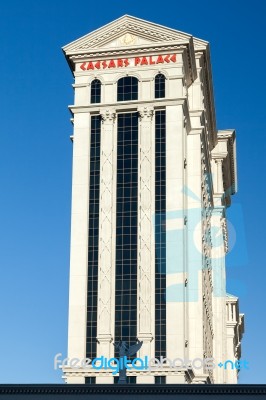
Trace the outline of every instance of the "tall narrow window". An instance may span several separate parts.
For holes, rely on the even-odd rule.
[[[155,118],[155,357],[158,358],[161,356],[166,357],[166,114],[164,109],[160,111],[156,111]]]
[[[115,281],[116,285],[115,290],[115,341],[124,340],[130,345],[135,344],[137,333],[137,241],[138,237],[137,233],[138,209],[138,113],[118,114],[117,162],[117,196],[116,219],[116,274]],[[117,350],[115,356],[119,356]]]
[[[123,101],[138,100],[138,79],[135,77],[128,76],[122,78],[118,80],[117,87],[117,101]]]
[[[88,244],[88,277],[87,300],[87,341],[86,356],[92,359],[96,357],[97,320],[97,303],[98,281],[98,253],[99,231],[99,196],[100,174],[100,147],[101,125],[101,116],[91,116],[91,133],[90,156],[89,204],[89,221]]]
[[[155,98],[164,98],[165,96],[165,76],[162,74],[157,74],[155,78]]]
[[[91,102],[92,104],[96,103],[100,103],[101,101],[101,81],[97,79],[94,79],[91,83]]]

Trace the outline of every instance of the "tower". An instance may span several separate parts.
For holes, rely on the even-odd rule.
[[[126,15],[64,47],[63,50],[74,76],[75,102],[69,107],[73,117],[73,162],[68,358],[79,359],[104,357],[108,359],[117,356],[113,343],[121,338],[131,344],[137,339],[143,342],[139,357],[191,360],[184,367],[166,364],[151,371],[128,370],[129,381],[139,383],[215,383],[236,382],[237,372],[220,369],[207,369],[204,360],[213,358],[219,361],[240,358],[240,342],[243,331],[244,317],[238,310],[238,299],[226,294],[225,257],[228,248],[227,237],[226,211],[237,188],[235,130],[217,131],[215,117],[209,47],[208,43],[184,33]],[[75,368],[68,365],[63,368],[67,383],[114,383],[112,369]]]

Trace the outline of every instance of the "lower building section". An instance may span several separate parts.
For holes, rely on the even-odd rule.
[[[73,281],[71,298],[71,328],[69,338],[71,355],[78,359],[78,367],[73,365],[73,358],[63,368],[65,382],[73,384],[117,384],[121,360],[120,347],[122,341],[127,358],[127,378],[129,384],[189,384],[236,383],[239,370],[236,365],[241,356],[241,341],[244,330],[244,315],[239,313],[237,297],[226,295],[225,258],[228,247],[226,217],[225,188],[229,181],[223,181],[233,153],[233,132],[221,132],[218,137],[224,147],[219,142],[210,155],[205,131],[201,128],[193,129],[185,117],[185,110],[180,101],[169,105],[115,109],[104,109],[90,116],[90,127],[81,132],[86,138],[88,158],[83,158],[83,172],[87,173],[84,186],[88,192],[86,206],[81,218],[79,214],[80,199],[79,194],[80,188],[78,168],[74,175],[77,182],[74,188],[76,211],[73,215],[73,233],[76,255],[81,248],[78,239],[83,241],[82,249],[87,248],[87,254],[73,259],[72,266]],[[128,350],[136,341],[143,343],[139,353]],[[76,144],[79,153],[83,151],[77,135]],[[82,222],[83,226],[82,236],[77,233]],[[217,367],[224,363],[232,368]],[[82,263],[82,277],[78,270]],[[87,217],[87,233],[84,228]]]

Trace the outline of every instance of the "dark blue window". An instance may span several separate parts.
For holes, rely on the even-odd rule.
[[[92,104],[96,103],[100,103],[101,101],[101,84],[100,80],[96,79],[94,79],[91,83],[91,102]]]
[[[165,77],[164,75],[160,73],[161,74],[157,74],[155,78],[155,98],[164,98],[165,96]]]
[[[135,344],[137,333],[137,239],[138,189],[138,113],[127,113],[118,115],[117,163],[117,196],[116,219],[116,277],[115,281],[116,285],[115,290],[115,341],[124,340],[130,345]],[[115,357],[118,357],[118,352],[116,351]]]
[[[134,77],[128,76],[122,78],[118,80],[117,87],[117,101],[123,101],[138,100],[138,79]]]
[[[90,156],[90,174],[89,197],[89,221],[88,244],[88,277],[87,300],[87,339],[86,356],[91,359],[96,358],[97,316],[97,303],[98,281],[98,252],[99,230],[99,196],[100,174],[100,147],[101,125],[101,116],[91,116],[91,133]]]
[[[166,357],[166,115],[165,110],[155,112],[155,357],[158,358],[161,356]]]

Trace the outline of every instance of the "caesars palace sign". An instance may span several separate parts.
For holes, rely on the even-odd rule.
[[[166,54],[168,55],[145,56],[141,57],[127,58],[112,59],[108,60],[95,61],[91,61],[85,62],[80,65],[80,69],[84,71],[89,70],[97,70],[109,68],[115,68],[133,66],[140,66],[149,65],[164,64],[175,63],[177,58],[175,54]]]

